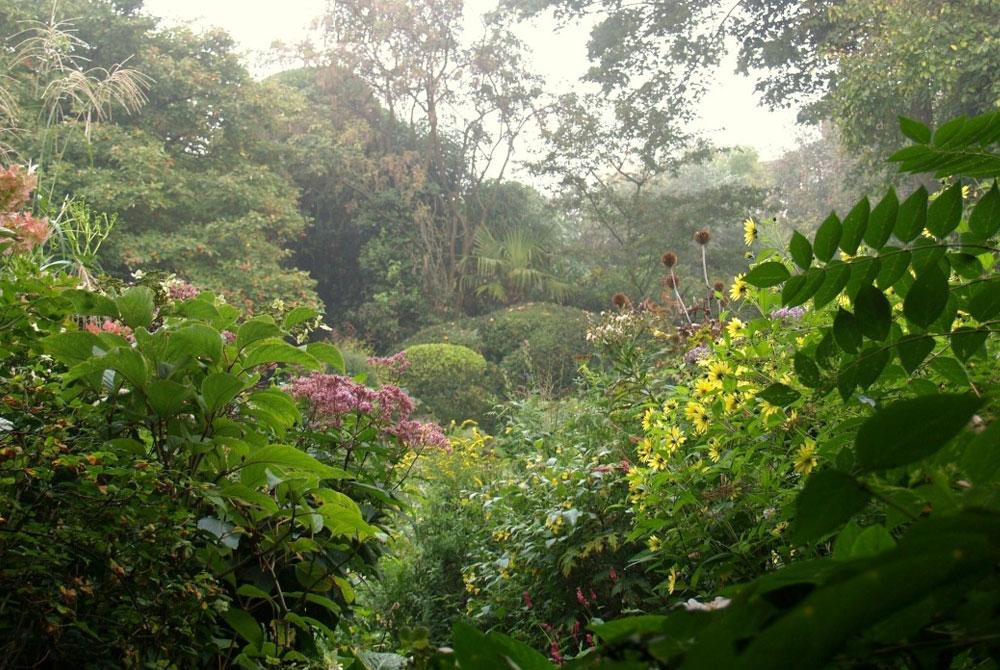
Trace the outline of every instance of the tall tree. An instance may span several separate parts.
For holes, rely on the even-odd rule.
[[[508,169],[517,140],[534,114],[533,103],[541,91],[537,79],[526,71],[523,46],[502,23],[485,23],[482,36],[467,43],[463,34],[463,3],[459,0],[338,0],[329,2],[322,23],[325,41],[323,59],[354,74],[369,85],[389,112],[422,138],[418,150],[426,186],[413,215],[418,260],[427,295],[433,298],[439,310],[458,309],[463,304],[462,259],[471,252],[475,232],[483,222],[471,219],[467,200],[478,197],[485,179],[502,179]]]

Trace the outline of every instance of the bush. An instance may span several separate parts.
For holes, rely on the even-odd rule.
[[[483,421],[496,402],[495,389],[495,378],[483,356],[466,347],[448,344],[419,344],[404,350],[411,367],[402,375],[401,382],[421,403],[424,410],[442,422],[454,421],[460,423],[467,419]]]
[[[481,353],[483,348],[482,341],[477,326],[479,319],[471,318],[447,322],[431,326],[425,327],[409,338],[403,344],[404,348],[419,344],[445,343],[463,346]]]
[[[586,341],[587,313],[575,308],[543,303],[536,303],[512,307],[480,318],[479,332],[483,343],[483,355],[489,360],[497,362],[513,384],[519,387],[564,390],[571,386],[577,374],[580,359],[589,355],[590,347]]]

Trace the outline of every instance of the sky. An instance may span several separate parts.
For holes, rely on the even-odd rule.
[[[294,44],[305,36],[310,21],[322,11],[324,0],[151,0],[146,0],[145,6],[152,14],[163,17],[169,24],[182,23],[198,28],[220,27],[232,34],[246,54],[247,62],[253,69],[261,60],[256,56],[276,41]],[[722,67],[716,78],[718,82],[701,103],[694,129],[704,133],[720,146],[753,146],[764,160],[775,158],[798,144],[799,133],[793,110],[770,111],[758,105],[751,80],[732,74],[732,67]],[[587,28],[556,30],[554,21],[543,17],[519,27],[519,36],[528,44],[534,55],[533,69],[545,77],[552,91],[569,90],[587,67],[586,48]],[[475,27],[478,16],[496,6],[496,0],[465,0],[470,15],[469,28]]]

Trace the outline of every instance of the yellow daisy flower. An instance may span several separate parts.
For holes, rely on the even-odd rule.
[[[662,547],[662,543],[660,539],[655,535],[653,535],[648,538],[647,542],[647,546],[650,552],[658,552]]]
[[[818,460],[815,454],[816,448],[815,441],[807,437],[805,442],[799,449],[796,455],[794,466],[795,471],[803,475],[807,475],[814,470],[818,463]]]
[[[672,595],[676,591],[677,575],[676,568],[672,567],[668,576],[667,585],[668,593]]]
[[[754,241],[758,238],[759,234],[758,226],[757,225],[753,218],[748,218],[743,222],[744,238],[746,246],[751,246]]]
[[[717,438],[711,438],[708,443],[709,447],[708,454],[709,459],[714,463],[717,463],[721,457],[721,449],[719,441]]]
[[[654,408],[648,408],[644,413],[641,424],[644,431],[650,431],[652,425],[652,421],[654,414]]]
[[[702,397],[713,393],[720,388],[721,385],[707,378],[703,378],[696,381],[695,386],[695,395]]]
[[[678,450],[686,441],[686,438],[678,426],[672,426],[666,436],[666,448],[668,453],[672,454]]]
[[[769,418],[777,414],[782,411],[781,407],[772,404],[766,401],[761,401],[761,408],[762,414],[765,418]]]
[[[748,292],[749,286],[744,279],[745,274],[739,274],[734,279],[729,291],[730,298],[733,300],[739,300],[745,298]]]
[[[663,455],[657,453],[649,460],[648,466],[654,471],[661,471],[666,468],[667,462]]]
[[[710,381],[717,384],[721,384],[725,379],[732,375],[732,369],[729,364],[723,361],[717,361],[710,364],[707,376]]]
[[[733,318],[728,323],[726,327],[727,332],[732,339],[736,339],[743,336],[744,332],[744,324],[739,318]]]
[[[725,394],[723,401],[724,411],[727,415],[732,413],[738,408],[739,404],[739,400],[736,394]]]

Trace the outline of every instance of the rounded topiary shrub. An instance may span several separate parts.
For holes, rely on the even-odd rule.
[[[587,311],[543,302],[512,307],[478,318],[483,355],[489,360],[497,362],[515,386],[536,388],[547,387],[557,391],[571,387],[582,358],[588,356],[591,349],[586,340]]]
[[[487,418],[487,413],[496,404],[495,383],[488,364],[482,355],[464,346],[440,343],[412,345],[405,350],[410,367],[401,377],[401,384],[421,402],[421,409],[443,423],[454,421],[459,423],[469,418],[483,423]]]
[[[434,325],[423,328],[408,338],[403,344],[404,348],[419,344],[444,343],[463,346],[481,353],[482,343],[476,327],[475,319],[460,319],[462,320],[448,322]]]

